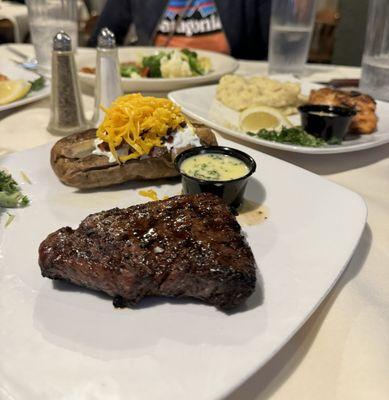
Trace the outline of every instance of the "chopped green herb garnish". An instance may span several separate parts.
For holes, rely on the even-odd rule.
[[[33,81],[29,81],[31,84],[31,91],[37,91],[42,90],[45,84],[45,78],[42,76],[37,79]]]
[[[32,184],[32,183],[28,176],[22,171],[20,171],[20,173],[24,181],[30,184]]]
[[[12,222],[15,218],[15,215],[12,214],[7,212],[8,217],[6,222],[5,224],[5,228],[7,228]]]
[[[0,169],[0,207],[10,208],[21,207],[28,205],[29,201],[28,197],[22,194],[19,186],[16,181],[12,177],[12,176],[5,171]]]
[[[262,129],[256,133],[251,132],[247,132],[248,135],[254,137],[270,141],[288,144],[292,144],[307,147],[321,147],[325,145],[325,141],[312,135],[308,133],[300,126],[296,126],[290,128],[282,127],[281,131],[270,130]]]
[[[208,179],[214,180],[218,180],[220,177],[220,173],[215,170],[206,170],[204,174],[203,172],[196,170],[192,171],[191,170],[193,176],[197,178],[201,179],[210,180]]]

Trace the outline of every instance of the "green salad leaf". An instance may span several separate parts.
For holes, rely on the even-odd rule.
[[[120,72],[121,76],[126,77],[131,77],[133,73],[135,73],[139,74],[140,72],[139,68],[135,65],[122,65],[120,68]]]
[[[196,52],[191,51],[188,49],[181,49],[182,53],[186,55],[188,58],[188,62],[191,69],[194,74],[199,75],[204,75],[205,72],[203,67],[201,65]]]
[[[261,129],[258,133],[248,132],[246,133],[251,136],[270,141],[282,143],[291,144],[307,147],[321,147],[325,145],[325,141],[312,135],[308,133],[300,126],[296,126],[289,128],[283,127],[280,131]]]
[[[0,169],[0,207],[10,208],[23,207],[29,204],[29,200],[28,197],[22,194],[19,186],[16,181],[12,177],[12,176],[5,171]]]
[[[31,87],[30,91],[37,91],[42,90],[45,84],[45,78],[42,76],[40,76],[40,77],[33,81],[28,81],[31,83]]]
[[[161,60],[165,55],[166,57],[166,52],[162,51],[154,55],[144,57],[142,61],[143,67],[149,68],[149,76],[153,78],[159,78],[162,76],[161,73]]]

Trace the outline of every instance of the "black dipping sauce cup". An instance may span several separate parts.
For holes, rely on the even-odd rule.
[[[347,133],[352,119],[356,114],[356,110],[352,108],[323,105],[306,104],[298,108],[301,115],[302,126],[306,132],[322,139],[331,144],[337,144],[341,143]]]
[[[222,198],[226,204],[236,210],[241,205],[246,187],[248,179],[256,170],[256,163],[252,157],[241,151],[228,147],[213,146],[209,147],[196,147],[185,151],[179,154],[175,160],[175,165],[181,175],[182,179],[183,193],[186,194],[196,194],[206,192],[212,193]],[[248,172],[243,176],[232,180],[222,181],[205,180],[190,176],[181,171],[181,165],[183,161],[191,157],[200,154],[217,154],[228,155],[244,162],[248,168]]]

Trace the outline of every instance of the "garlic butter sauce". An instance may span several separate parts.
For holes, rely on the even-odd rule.
[[[205,154],[200,154],[189,157],[182,162],[180,166],[180,171],[187,175],[198,179],[214,181],[227,181],[237,179],[243,177],[249,172],[249,168],[244,161],[230,155],[215,153],[207,153]]]

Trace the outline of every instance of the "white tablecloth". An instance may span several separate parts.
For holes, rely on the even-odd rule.
[[[312,171],[361,194],[367,203],[369,210],[368,222],[360,243],[345,273],[329,296],[299,332],[265,367],[260,370],[227,399],[232,400],[382,400],[389,399],[389,144],[377,148],[353,153],[314,156],[283,152],[261,148],[261,150]],[[54,139],[45,129],[49,118],[48,99],[12,112],[0,114],[0,151],[11,152],[33,147]],[[308,79],[354,78],[359,76],[359,69],[346,67],[331,67],[324,70],[321,66],[313,68]],[[265,71],[265,63],[242,62],[240,71],[251,73]],[[90,111],[94,104],[91,95],[84,95],[85,108]],[[0,58],[6,54],[5,48],[0,46]]]

